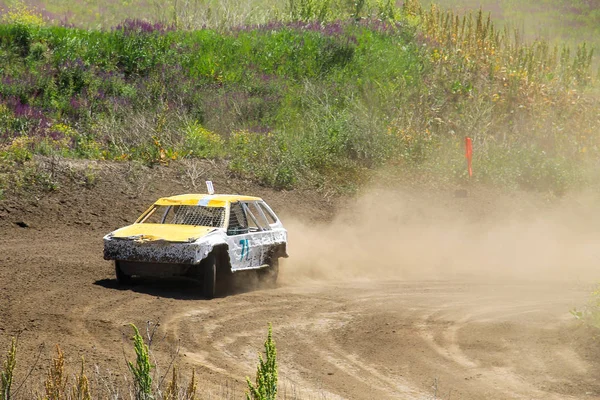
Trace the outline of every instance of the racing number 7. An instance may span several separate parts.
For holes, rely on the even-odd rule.
[[[241,262],[244,258],[245,255],[247,261],[249,258],[249,239],[243,239],[241,240],[240,241],[240,245],[242,246],[242,250],[240,260]]]

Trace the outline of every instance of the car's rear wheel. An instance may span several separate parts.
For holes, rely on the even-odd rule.
[[[278,278],[279,268],[279,262],[278,258],[273,258],[268,261],[268,267],[263,268],[258,270],[258,275],[261,283],[268,287],[275,287]]]
[[[132,276],[130,275],[125,274],[122,270],[120,266],[120,262],[119,261],[115,261],[115,272],[117,283],[120,285],[130,285],[132,282]]]
[[[214,254],[210,254],[202,263],[203,267],[202,291],[203,296],[208,299],[212,299],[216,296],[217,270],[217,265],[216,258]]]

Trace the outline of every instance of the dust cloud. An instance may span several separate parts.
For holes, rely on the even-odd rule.
[[[285,282],[307,279],[324,280],[359,279],[395,279],[418,280],[441,279],[499,279],[533,281],[574,281],[592,283],[600,281],[600,209],[597,195],[581,195],[549,200],[547,196],[523,193],[501,194],[484,190],[470,189],[467,197],[462,197],[451,191],[373,189],[343,206],[330,222],[314,223],[301,222],[288,215],[283,220],[289,232],[289,258],[283,262],[282,277]]]

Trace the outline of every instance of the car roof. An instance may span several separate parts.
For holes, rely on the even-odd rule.
[[[225,207],[234,202],[243,201],[262,201],[262,199],[258,197],[238,195],[216,194],[211,195],[207,194],[182,194],[179,195],[161,198],[155,202],[155,205],[161,205],[165,206],[170,205],[186,205],[216,207]]]

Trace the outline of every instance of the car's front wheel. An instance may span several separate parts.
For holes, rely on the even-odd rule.
[[[203,267],[202,288],[203,296],[208,299],[212,299],[216,296],[217,266],[216,258],[214,254],[210,254],[202,263]]]
[[[132,279],[131,275],[128,275],[123,272],[121,268],[120,263],[119,261],[115,261],[115,272],[117,283],[120,285],[129,285],[132,283]]]

